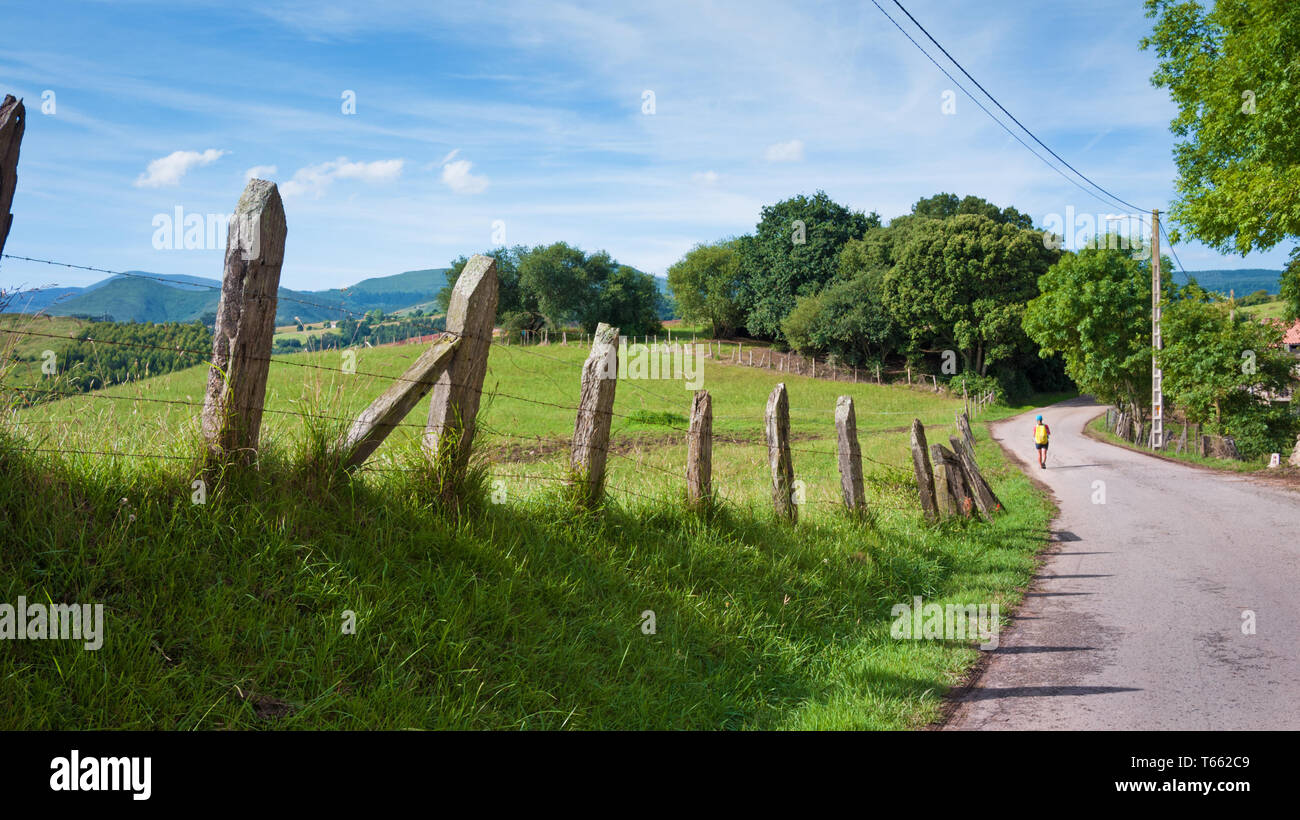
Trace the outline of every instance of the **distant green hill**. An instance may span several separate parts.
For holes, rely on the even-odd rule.
[[[74,295],[48,308],[47,312],[52,315],[90,317],[98,320],[152,322],[187,322],[199,318],[206,310],[214,310],[217,302],[217,291],[202,289],[183,289],[155,281],[120,277],[95,290]]]
[[[1257,269],[1239,269],[1235,270],[1206,270],[1186,271],[1187,275],[1195,280],[1204,290],[1221,292],[1226,295],[1233,289],[1239,298],[1259,290],[1265,290],[1271,294],[1278,294],[1281,270]],[[1180,285],[1185,282],[1182,276],[1175,273],[1175,282]]]
[[[56,293],[38,293],[35,298],[19,298],[10,309],[31,312],[38,310],[57,316],[80,316],[117,321],[156,322],[190,322],[216,311],[220,293],[218,280],[184,276],[166,276],[133,271],[149,278],[115,276],[85,288],[58,288]],[[447,268],[410,271],[386,277],[372,277],[347,288],[318,291],[298,291],[280,288],[276,324],[288,324],[297,319],[307,322],[342,319],[378,308],[387,313],[431,300],[445,284]]]

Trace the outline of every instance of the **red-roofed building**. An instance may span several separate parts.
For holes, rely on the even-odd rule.
[[[1300,354],[1300,319],[1297,319],[1286,331],[1282,341],[1283,345],[1288,352],[1294,354]]]

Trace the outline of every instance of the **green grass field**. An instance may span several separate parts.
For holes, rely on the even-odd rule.
[[[70,641],[6,641],[0,656],[0,728],[626,728],[914,728],[937,719],[945,692],[978,658],[973,642],[891,640],[889,608],[919,595],[942,604],[1016,603],[1046,539],[1051,506],[976,424],[978,458],[1008,510],[994,523],[923,524],[911,475],[906,426],[919,416],[933,441],[945,441],[960,402],[921,390],[828,382],[745,367],[704,363],[703,385],[714,397],[716,511],[703,515],[683,509],[684,432],[691,394],[680,381],[620,381],[609,467],[609,502],[599,515],[579,514],[561,494],[585,348],[493,347],[476,448],[484,475],[467,509],[440,508],[416,463],[427,398],[352,480],[332,481],[311,457],[418,355],[416,346],[359,350],[354,375],[342,373],[340,351],[276,357],[267,394],[264,457],[259,471],[231,475],[200,504],[192,503],[197,407],[163,402],[201,402],[206,371],[200,367],[118,387],[21,411],[4,420],[0,440],[0,603],[26,599],[105,604],[105,644],[93,653]],[[797,525],[779,524],[772,514],[761,419],[767,395],[778,380],[789,386],[796,477],[807,486]],[[857,522],[842,513],[834,448],[834,405],[841,392],[855,397],[873,520]],[[345,609],[356,613],[356,634],[342,631]],[[104,452],[175,456],[171,459],[106,456]],[[646,611],[654,612],[655,634],[642,631]]]
[[[69,338],[73,337],[84,327],[90,323],[84,320],[67,317],[35,316],[26,314],[0,314],[0,362],[10,362],[10,370],[3,372],[5,384],[29,386],[37,385],[43,380],[41,369],[44,351],[51,350],[57,355],[70,344]]]
[[[1275,300],[1238,309],[1257,320],[1271,319],[1282,320],[1285,312],[1285,303],[1281,300]]]

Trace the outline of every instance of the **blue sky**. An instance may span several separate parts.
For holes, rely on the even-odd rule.
[[[941,191],[976,194],[1027,212],[1041,225],[1049,214],[1114,212],[1044,166],[974,106],[866,0],[848,3],[462,3],[136,2],[6,2],[0,45],[0,91],[24,97],[29,112],[7,252],[114,269],[221,277],[221,249],[155,249],[155,216],[230,212],[251,170],[281,185],[290,230],[281,284],[301,290],[343,286],[371,276],[429,267],[493,246],[494,223],[509,245],[567,241],[659,275],[694,244],[752,231],[762,205],[819,189],[855,209],[896,217],[917,199]],[[977,79],[1065,159],[1132,204],[1167,209],[1175,180],[1168,94],[1148,84],[1155,58],[1137,45],[1150,26],[1137,0],[1081,4],[909,1],[907,7]],[[1289,244],[1241,259],[1189,243],[1176,248],[1186,268],[1282,267]],[[0,286],[84,285],[103,277],[5,259]],[[941,110],[948,90],[956,91],[956,113]],[[344,91],[355,92],[355,114],[344,114]],[[52,114],[41,111],[45,91],[54,91]],[[654,114],[644,112],[645,91],[654,91]]]

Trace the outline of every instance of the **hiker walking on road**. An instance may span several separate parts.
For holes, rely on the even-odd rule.
[[[1045,469],[1050,435],[1050,428],[1044,423],[1042,415],[1037,415],[1036,424],[1034,430],[1034,441],[1037,452],[1040,468]]]

